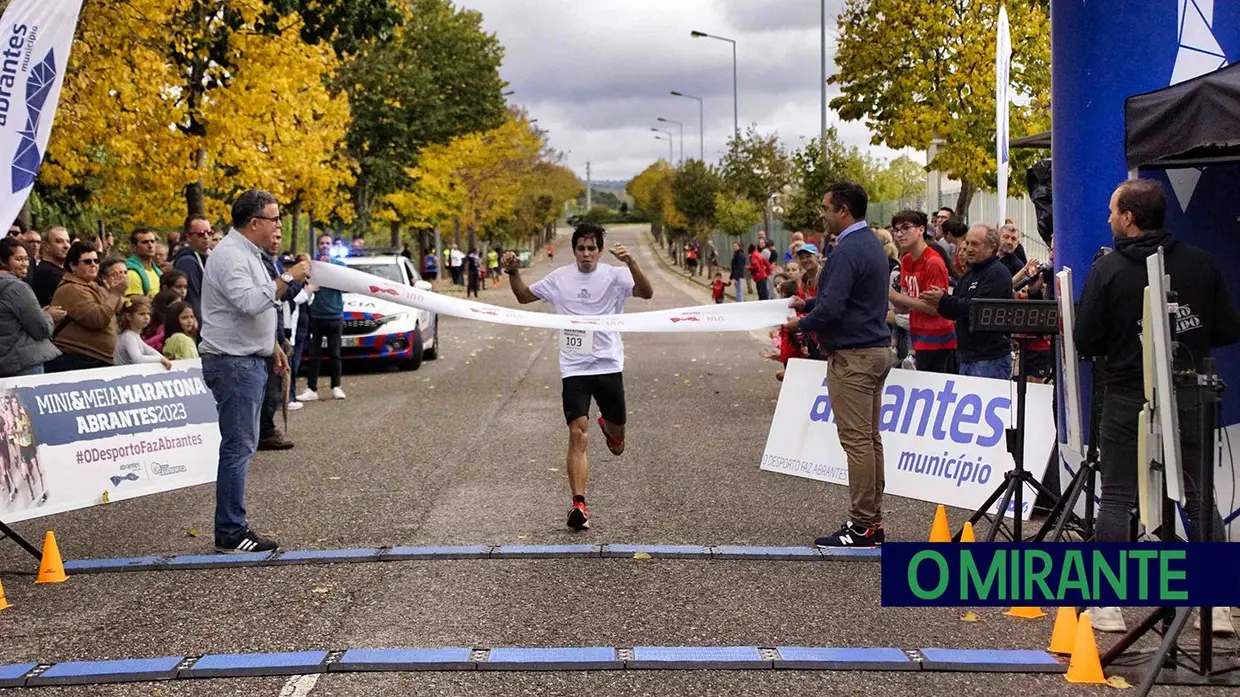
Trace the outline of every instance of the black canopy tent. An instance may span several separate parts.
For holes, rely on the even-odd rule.
[[[1235,64],[1190,80],[1154,91],[1132,96],[1125,100],[1125,156],[1130,170],[1145,168],[1168,169],[1199,167],[1215,164],[1240,161],[1240,64]]]

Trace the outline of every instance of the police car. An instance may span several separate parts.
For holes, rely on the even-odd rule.
[[[364,295],[345,293],[341,353],[344,360],[375,360],[394,363],[402,369],[416,370],[424,359],[433,360],[438,357],[438,318],[434,313]],[[411,261],[398,254],[370,254],[353,251],[339,259],[349,267],[396,283],[408,285],[426,291],[432,290],[431,283],[422,280]]]

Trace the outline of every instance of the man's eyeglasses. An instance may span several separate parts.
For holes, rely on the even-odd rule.
[[[256,219],[260,219],[269,221],[274,223],[280,226],[282,219],[279,217],[256,216],[258,215],[252,217]]]
[[[78,261],[79,264],[96,265],[100,263],[98,259],[94,258],[83,258]]]

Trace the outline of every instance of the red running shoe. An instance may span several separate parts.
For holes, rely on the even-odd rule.
[[[623,454],[625,446],[624,441],[615,441],[608,435],[604,426],[604,419],[600,416],[597,421],[597,422],[604,436],[608,448],[613,455],[619,456]]]
[[[589,514],[586,504],[581,502],[574,502],[568,513],[567,526],[578,531],[589,528]]]

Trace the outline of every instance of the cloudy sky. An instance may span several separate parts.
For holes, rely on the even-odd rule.
[[[820,4],[818,0],[459,0],[456,5],[482,11],[485,30],[496,33],[506,52],[501,74],[515,92],[509,99],[526,108],[548,134],[553,147],[567,154],[567,165],[584,178],[586,161],[590,161],[594,180],[631,178],[659,157],[667,157],[667,141],[656,140],[652,126],[672,130],[676,157],[680,156],[680,127],[656,122],[657,117],[684,122],[684,156],[696,157],[699,151],[698,102],[669,95],[672,89],[704,99],[704,151],[707,162],[717,162],[733,127],[731,43],[689,37],[692,29],[737,41],[740,129],[754,123],[763,133],[777,132],[790,150],[817,134],[820,127]],[[869,144],[870,134],[861,122],[844,122],[829,111],[828,124],[835,124],[845,141],[869,149],[875,156],[888,159],[899,153]],[[833,72],[835,20],[843,0],[828,0],[828,75]],[[828,100],[839,92],[829,85]]]

